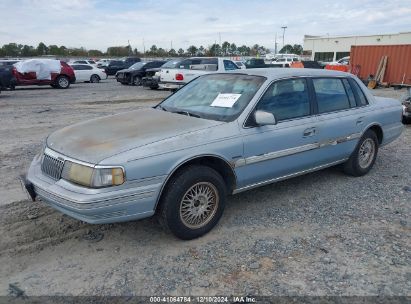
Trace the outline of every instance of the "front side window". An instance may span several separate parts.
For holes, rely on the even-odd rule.
[[[310,108],[309,95],[306,80],[304,79],[290,79],[278,81],[272,84],[265,93],[258,104],[256,109],[272,113],[278,122],[279,121],[286,120],[306,116],[310,114]]]
[[[223,63],[224,61],[224,66],[225,70],[237,70],[238,68],[239,67],[235,65],[232,61],[228,60],[224,60]]]
[[[209,74],[198,78],[190,82],[168,98],[157,107],[170,112],[175,112],[207,119],[222,121],[231,121],[238,117],[257,92],[266,79],[266,77],[237,74]]]
[[[333,78],[316,78],[318,79],[313,79],[313,83],[315,91],[318,108],[318,112],[321,113],[333,112],[350,108],[349,100],[345,90],[341,79]]]

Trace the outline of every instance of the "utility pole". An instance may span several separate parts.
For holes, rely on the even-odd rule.
[[[170,47],[171,45],[170,50],[173,49],[173,43],[171,39]]]
[[[145,48],[144,37],[143,40],[143,56],[145,56]]]
[[[275,45],[274,54],[277,54],[277,33],[275,33]]]
[[[285,37],[285,31],[287,27],[288,26],[283,26],[281,27],[283,30],[282,43],[283,49],[285,45],[285,43],[284,45]]]
[[[129,39],[128,41],[129,55],[130,57],[132,55],[132,51]]]

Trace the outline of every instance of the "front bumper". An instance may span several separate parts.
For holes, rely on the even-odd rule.
[[[148,87],[152,88],[156,87],[156,89],[159,85],[159,81],[158,77],[143,77],[142,82],[142,86],[144,87]]]
[[[99,224],[121,222],[140,219],[152,216],[155,212],[155,206],[162,186],[167,176],[161,176],[132,181],[127,181],[124,185],[106,188],[96,189],[87,188],[75,185],[62,179],[57,181],[43,174],[41,170],[41,157],[37,156],[33,161],[26,176],[24,184],[27,190],[32,190],[33,198],[38,199],[65,214],[82,221],[94,224]]]
[[[117,82],[124,83],[131,83],[131,75],[128,73],[121,72],[116,74],[116,78]]]

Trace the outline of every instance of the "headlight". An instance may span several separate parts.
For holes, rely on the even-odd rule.
[[[62,178],[71,182],[88,187],[94,188],[98,188],[119,185],[123,184],[125,180],[124,170],[120,167],[100,168],[91,167],[84,165],[80,164],[69,161],[65,161],[65,162],[62,174]]]

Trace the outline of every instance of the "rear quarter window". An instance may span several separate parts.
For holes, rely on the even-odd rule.
[[[363,106],[368,105],[368,101],[359,85],[358,84],[354,79],[350,79],[349,81],[353,90],[357,103],[358,106]]]

